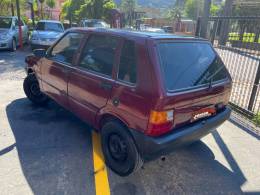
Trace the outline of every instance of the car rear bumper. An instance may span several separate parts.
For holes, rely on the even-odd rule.
[[[231,109],[227,107],[227,108],[215,116],[189,125],[178,129],[173,130],[171,133],[158,137],[151,137],[144,134],[138,131],[134,130],[130,130],[135,140],[140,153],[143,159],[148,161],[155,159],[159,157],[167,154],[171,152],[175,149],[181,146],[186,145],[198,140],[208,134],[214,130],[226,120],[230,117]]]

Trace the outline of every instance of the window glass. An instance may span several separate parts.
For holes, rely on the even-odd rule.
[[[12,23],[12,19],[10,18],[0,18],[0,28],[10,28]]]
[[[56,61],[64,62],[70,64],[72,64],[73,57],[80,44],[81,41],[84,35],[80,33],[69,33],[63,37],[53,48],[51,54],[53,60],[58,60]]]
[[[204,84],[210,84],[210,83],[222,80],[228,77],[228,73],[222,61],[216,54],[211,46],[207,43],[191,42],[187,43],[173,42],[169,42],[165,43],[158,43],[158,49],[159,53],[163,70],[166,85],[169,90],[175,90],[192,87]]]
[[[122,50],[120,60],[118,76],[119,79],[124,81],[132,83],[136,83],[136,58],[135,45],[134,41],[132,41],[127,40],[124,44]]]
[[[36,28],[36,30],[43,31],[52,31],[63,32],[64,30],[61,23],[51,22],[38,22]]]
[[[115,55],[116,48],[118,44],[118,39],[114,37],[101,35],[92,35],[87,42],[87,43],[82,53],[81,59],[79,65],[79,66],[95,72],[110,76],[112,75],[112,72]]]
[[[15,22],[15,25],[16,27],[20,25],[18,25],[18,20],[16,18],[14,22]]]

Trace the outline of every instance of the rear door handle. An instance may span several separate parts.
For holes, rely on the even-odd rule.
[[[110,91],[112,88],[112,84],[104,82],[103,81],[100,85],[100,86],[102,89]]]

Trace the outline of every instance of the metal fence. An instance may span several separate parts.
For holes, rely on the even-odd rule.
[[[260,17],[210,17],[208,22],[207,31],[207,38],[210,40],[217,51],[222,58],[230,73],[233,80],[233,85],[230,103],[239,111],[252,117],[256,113],[260,112],[260,87],[259,89],[260,72]],[[196,30],[196,35],[200,37],[201,21],[202,20],[198,19]]]

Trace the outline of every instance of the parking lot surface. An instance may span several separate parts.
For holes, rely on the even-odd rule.
[[[245,192],[252,194],[260,194],[260,145],[259,136],[249,132],[237,124],[227,121],[215,131],[201,140],[187,147],[175,151],[163,161],[161,159],[145,164],[142,169],[128,177],[119,177],[110,170],[104,167],[98,134],[94,133],[91,127],[81,121],[76,117],[53,102],[49,103],[46,107],[36,107],[25,97],[22,87],[22,83],[25,76],[24,67],[24,58],[30,51],[26,49],[15,53],[0,50],[0,194],[49,194],[111,194],[122,195],[145,194],[149,195],[168,194],[241,194]]]

